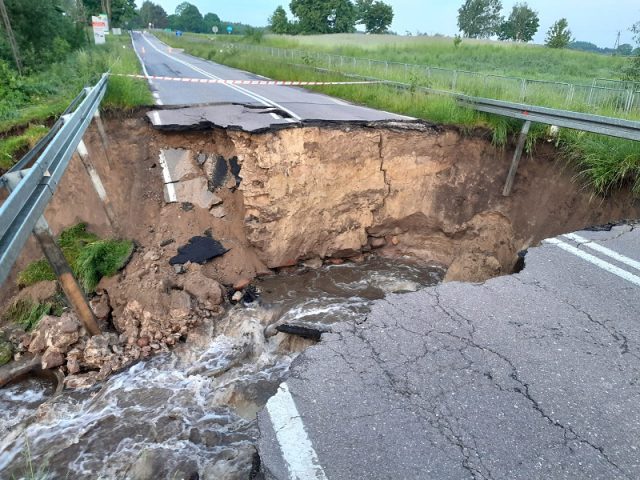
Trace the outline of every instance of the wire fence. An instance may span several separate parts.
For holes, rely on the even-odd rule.
[[[319,68],[339,73],[351,74],[409,84],[441,91],[536,105],[598,114],[636,117],[640,115],[640,83],[606,79],[594,79],[591,84],[583,84],[531,79],[445,68],[323,53],[239,43],[233,43],[229,48],[253,52],[263,57],[269,56],[287,63]]]

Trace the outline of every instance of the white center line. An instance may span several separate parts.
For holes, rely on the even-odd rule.
[[[174,184],[167,164],[165,158],[163,151],[161,151],[159,159],[160,164],[162,168],[162,171],[168,198],[168,203],[173,203],[177,202],[177,196]]]
[[[544,242],[552,244],[595,265],[604,270],[626,280],[631,283],[640,286],[640,277],[633,274],[623,269],[609,263],[597,257],[564,242],[554,238],[545,240]]]
[[[301,117],[285,107],[261,95],[243,88],[236,85],[224,84],[224,86],[235,90],[259,102],[266,106],[274,106],[286,112],[297,120],[301,120]],[[142,38],[155,50],[159,53],[177,62],[182,64],[203,75],[211,79],[222,80],[222,78],[208,72],[190,63],[180,59],[175,56],[163,51],[157,47],[145,36]]]
[[[291,480],[328,480],[305,429],[300,415],[286,383],[281,383],[277,393],[268,402],[266,407],[285,461],[289,470]]]
[[[588,239],[576,234],[571,233],[563,235],[565,237],[575,241],[579,244],[603,254],[608,256],[635,269],[640,271],[640,262],[628,257],[601,245],[592,240]]]

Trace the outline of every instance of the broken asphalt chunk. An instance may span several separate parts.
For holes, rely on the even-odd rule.
[[[220,242],[209,237],[201,236],[193,236],[187,244],[178,248],[178,255],[171,258],[169,262],[171,265],[184,264],[188,262],[203,264],[212,259],[223,255],[230,250],[224,248]]]

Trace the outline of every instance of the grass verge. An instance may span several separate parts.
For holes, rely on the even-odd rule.
[[[442,124],[452,124],[468,130],[477,127],[489,128],[493,134],[493,143],[497,146],[505,146],[512,135],[519,133],[521,122],[503,117],[486,114],[459,106],[451,96],[428,94],[417,89],[402,90],[386,85],[357,86],[329,86],[312,88],[327,94],[371,107],[403,114]],[[579,170],[578,179],[587,184],[596,194],[605,195],[618,188],[630,186],[636,195],[640,195],[640,143],[565,129],[562,129],[558,144],[561,154]],[[219,44],[202,42],[160,33],[159,37],[171,46],[181,48],[190,54],[279,80],[318,80],[320,75],[323,80],[348,80],[348,77],[337,74],[323,74],[309,68],[293,66],[272,57],[265,57],[230,46],[221,49]],[[546,135],[547,126],[535,123],[530,131],[527,149],[530,153],[535,149],[536,141]]]
[[[4,138],[0,139],[0,170],[6,170],[17,161],[20,154],[46,132],[46,128],[40,125],[61,114],[84,87],[94,85],[103,73],[110,71],[116,74],[139,74],[141,69],[128,35],[118,36],[109,36],[106,45],[95,45],[73,52],[65,59],[50,66],[45,70],[28,77],[18,77],[7,71],[0,71],[0,82],[4,84],[0,90],[0,135],[4,133]],[[101,108],[108,110],[131,110],[140,106],[153,105],[153,98],[145,80],[111,76]],[[11,133],[28,124],[34,124],[22,133],[15,134]]]

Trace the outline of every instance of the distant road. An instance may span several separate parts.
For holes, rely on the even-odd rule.
[[[357,121],[405,120],[412,118],[400,115],[354,105],[332,97],[300,88],[279,86],[241,86],[231,85],[197,84],[157,80],[150,80],[151,88],[158,105],[195,105],[233,103],[275,108],[287,114],[284,120],[291,123],[306,120]],[[245,80],[264,79],[262,77],[189,55],[168,46],[149,33],[133,32],[132,37],[135,50],[142,62],[145,75],[190,78],[201,78],[235,80]],[[275,120],[282,117],[277,114],[273,114]]]

